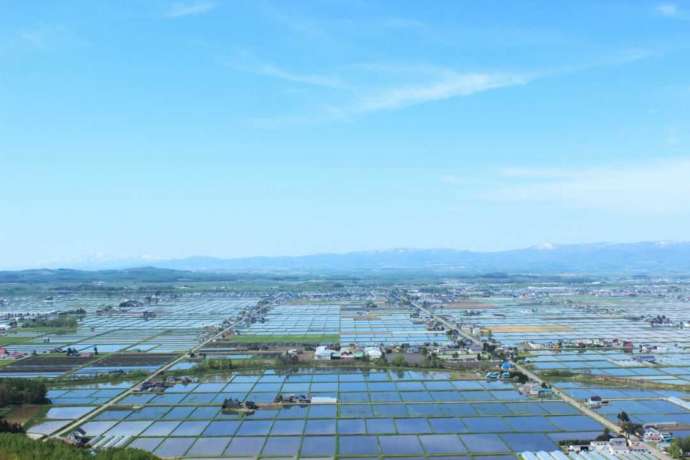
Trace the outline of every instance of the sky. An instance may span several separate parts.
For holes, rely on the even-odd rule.
[[[397,248],[451,248],[492,251],[550,243],[622,242],[690,239],[690,1],[434,1],[224,1],[220,0],[80,1],[53,2],[0,0],[0,269],[69,266],[100,260],[177,258],[198,255],[225,257],[304,254]]]

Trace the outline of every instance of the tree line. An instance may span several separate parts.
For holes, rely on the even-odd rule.
[[[87,449],[81,449],[58,440],[38,441],[19,434],[0,433],[0,460],[34,460],[38,459],[45,460],[156,460],[160,458],[143,450],[128,448],[112,448],[98,451],[94,453]]]
[[[0,407],[10,405],[33,404],[46,404],[51,402],[46,398],[47,390],[45,383],[31,379],[13,378],[0,379]]]

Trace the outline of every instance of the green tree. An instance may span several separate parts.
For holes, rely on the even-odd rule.
[[[519,384],[524,384],[528,382],[530,380],[529,379],[524,373],[520,372],[516,372],[515,374],[511,375],[511,377],[515,376],[516,377]]]
[[[622,428],[624,432],[630,435],[641,435],[644,430],[642,425],[640,424],[635,423],[631,422],[625,422],[623,423],[622,424]]]
[[[612,437],[610,433],[610,429],[607,427],[605,427],[602,434],[597,437],[596,440],[597,441],[605,441],[603,442],[609,441]]]
[[[684,453],[678,442],[674,439],[668,449],[668,453],[672,458],[677,459],[682,459],[684,455]]]
[[[403,355],[397,355],[392,359],[391,364],[396,367],[404,367],[408,365],[408,364],[406,360]]]
[[[4,419],[0,419],[0,433],[24,433],[24,429],[20,424],[16,423],[11,423]]]
[[[672,441],[670,446],[668,452],[673,458],[680,459],[686,457],[690,455],[690,437],[683,438],[676,438]]]
[[[231,359],[208,359],[203,362],[202,366],[209,370],[220,371],[230,370],[233,369],[233,364]]]
[[[78,448],[57,440],[40,441],[31,439],[21,434],[0,433],[0,460],[121,460],[158,460],[157,456],[142,450],[127,448],[113,448],[99,451],[94,455],[88,450]]]
[[[0,379],[0,407],[15,404],[43,404],[51,402],[46,398],[47,390],[45,383],[36,380],[17,378],[8,378],[6,379]]]

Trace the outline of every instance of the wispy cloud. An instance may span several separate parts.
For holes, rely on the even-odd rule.
[[[300,14],[299,9],[293,7],[283,8],[291,3],[283,3],[285,4],[275,3],[257,2],[264,13],[271,21],[294,34],[322,42],[332,42],[335,40],[328,31],[323,20],[306,15]]]
[[[345,88],[345,83],[339,78],[331,75],[321,74],[307,74],[292,72],[277,66],[270,64],[264,64],[252,69],[254,73],[287,81],[305,84],[309,85],[326,87],[331,88]]]
[[[18,34],[20,40],[35,48],[41,49],[45,49],[48,43],[47,38],[47,34],[45,29],[36,29],[32,30],[28,30],[22,31]]]
[[[230,58],[226,58],[222,60],[222,64],[229,68],[239,71],[299,84],[336,89],[344,89],[348,85],[339,77],[327,73],[299,72],[288,69],[274,63],[264,61],[256,56],[251,51],[244,49],[240,49]]]
[[[419,105],[465,97],[496,90],[526,85],[536,80],[587,71],[594,68],[624,65],[654,56],[654,52],[644,49],[630,48],[582,65],[550,69],[497,71],[493,70],[466,70],[423,63],[404,63],[374,62],[354,63],[336,68],[313,72],[297,71],[261,60],[246,50],[240,50],[233,59],[225,63],[231,68],[289,82],[335,90],[331,99],[309,109],[308,113],[298,113],[261,117],[254,119],[259,125],[268,127],[336,121],[346,121],[355,117],[376,112],[400,110]]]
[[[686,11],[680,8],[677,4],[673,3],[664,3],[660,4],[656,7],[656,11],[659,15],[671,18],[687,20],[690,19],[690,14]]]
[[[520,204],[536,203],[553,204],[567,208],[601,209],[645,214],[690,212],[690,203],[687,199],[690,194],[690,158],[681,158],[651,163],[583,169],[542,169],[516,168],[521,173],[498,182],[502,185],[490,191],[480,193],[482,198],[490,201]]]
[[[8,47],[13,47],[16,49],[20,49],[40,51],[50,51],[67,48],[78,48],[90,45],[89,41],[78,35],[68,28],[61,25],[47,24],[34,25],[35,26],[17,31],[15,35],[9,40]]]
[[[499,175],[503,177],[510,178],[541,179],[551,179],[569,177],[572,175],[572,171],[554,168],[541,168],[519,167],[508,167],[500,170]]]
[[[398,110],[417,105],[468,96],[497,89],[527,84],[537,75],[493,73],[463,73],[441,68],[408,68],[420,81],[414,84],[394,83],[386,83],[375,86],[359,83],[355,76],[349,81],[323,74],[297,74],[272,65],[265,64],[249,69],[254,73],[289,81],[341,90],[346,89],[345,101],[337,105],[331,104],[312,111],[308,116],[299,115],[261,118],[254,120],[262,126],[269,127],[349,119],[356,116],[374,112]],[[403,71],[403,78],[411,78],[409,72]],[[380,68],[392,69],[389,65]]]
[[[461,185],[465,183],[466,182],[464,177],[457,175],[453,175],[445,174],[447,175],[442,175],[440,178],[441,182],[445,184],[457,185]]]
[[[471,96],[481,93],[529,84],[535,80],[586,71],[594,68],[623,65],[656,55],[652,51],[634,48],[583,65],[549,70],[519,71],[467,71],[434,65],[413,63],[366,62],[343,66],[330,72],[296,72],[271,63],[262,62],[246,51],[239,53],[239,58],[227,64],[236,69],[286,81],[347,91],[339,95],[337,103],[327,102],[310,110],[309,115],[299,114],[263,117],[258,119],[261,125],[277,127],[286,124],[299,124],[350,119],[357,116],[376,112],[398,110],[418,105]]]
[[[514,74],[474,73],[464,73],[448,72],[448,76],[440,80],[427,82],[420,84],[386,88],[378,92],[364,97],[353,105],[350,112],[363,113],[384,110],[392,110],[429,102],[438,101],[475,94],[501,88],[526,84],[530,81],[530,77]]]
[[[217,7],[216,3],[212,1],[203,1],[177,2],[172,4],[168,9],[165,16],[169,18],[175,18],[205,14],[211,11]]]
[[[236,58],[226,62],[231,68],[285,81],[346,91],[346,100],[338,105],[326,105],[321,118],[346,118],[355,115],[388,110],[394,110],[425,103],[466,96],[501,88],[526,84],[537,76],[528,74],[481,72],[461,72],[448,68],[424,65],[396,65],[381,63],[371,63],[352,65],[344,69],[339,69],[341,74],[349,74],[349,80],[327,73],[308,73],[292,71],[274,64],[260,61],[250,53],[243,51]],[[374,84],[368,82],[373,72],[381,82]],[[405,83],[405,81],[415,81],[415,83]]]
[[[411,19],[398,17],[391,17],[383,20],[381,25],[385,28],[391,29],[410,30],[423,30],[427,29],[427,25],[423,22],[415,19]]]
[[[660,14],[664,16],[676,16],[679,12],[677,5],[670,3],[663,3],[665,4],[661,4],[656,7],[656,11]]]

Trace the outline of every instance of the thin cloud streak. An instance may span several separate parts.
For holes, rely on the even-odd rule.
[[[685,213],[690,212],[690,203],[687,199],[690,194],[690,157],[629,166],[614,166],[592,169],[571,169],[535,170],[528,174],[529,169],[506,183],[505,175],[498,188],[479,194],[482,199],[493,202],[520,204],[544,204],[570,208],[599,209],[628,212],[648,215]]]
[[[690,18],[690,13],[678,7],[678,5],[674,3],[665,3],[657,6],[655,10],[659,15],[670,18],[676,19],[689,20]]]
[[[195,2],[181,2],[173,3],[165,14],[166,17],[171,18],[176,18],[199,15],[207,13],[218,7],[216,3],[211,1],[197,1]]]
[[[670,3],[667,3],[663,4],[657,5],[656,12],[664,16],[672,17],[676,16],[679,12],[677,5]]]
[[[437,77],[427,83],[412,85],[389,86],[378,89],[364,88],[357,88],[356,85],[345,82],[329,80],[322,76],[299,76],[288,73],[262,72],[261,74],[303,83],[318,84],[332,88],[346,88],[356,95],[351,101],[338,106],[330,105],[306,116],[267,117],[254,119],[253,124],[260,127],[273,128],[288,125],[298,125],[332,121],[346,121],[356,116],[377,112],[397,110],[421,104],[468,96],[492,90],[527,84],[536,76],[509,74],[475,73],[458,73],[442,68],[438,73],[445,75],[442,79]],[[259,73],[257,68],[254,73]]]
[[[250,51],[245,49],[241,49],[231,58],[221,60],[222,64],[227,67],[236,71],[245,72],[288,82],[320,87],[336,89],[345,89],[348,85],[340,78],[329,74],[313,73],[304,73],[296,72],[273,63],[264,61],[257,57]]]
[[[229,64],[233,68],[287,81],[348,91],[347,100],[338,104],[329,104],[313,110],[307,115],[293,115],[273,117],[262,117],[255,120],[259,126],[274,127],[285,125],[306,124],[333,121],[347,121],[357,116],[376,112],[398,110],[422,104],[469,96],[493,90],[526,85],[536,80],[584,71],[599,67],[622,65],[648,58],[657,54],[646,49],[628,49],[623,52],[598,61],[575,67],[527,72],[461,72],[456,69],[431,65],[378,63],[372,62],[351,65],[340,70],[349,74],[349,79],[343,79],[320,73],[310,74],[299,74],[269,63],[255,62],[249,65]],[[376,86],[358,84],[358,77],[373,72],[393,83]],[[404,83],[405,79],[417,83]]]
[[[511,167],[507,168],[504,168],[499,171],[499,175],[509,178],[545,179],[549,179],[571,177],[574,173],[573,171],[564,169],[548,168],[537,168],[515,167]]]
[[[311,73],[296,72],[268,62],[263,62],[246,50],[241,50],[229,66],[235,69],[290,82],[338,90],[346,90],[347,94],[337,102],[326,102],[320,107],[312,107],[308,113],[260,117],[253,120],[257,125],[277,127],[286,124],[290,125],[337,121],[347,121],[357,116],[378,112],[398,110],[422,104],[447,100],[504,88],[526,85],[537,79],[550,78],[599,68],[629,64],[658,55],[658,51],[638,47],[624,49],[612,55],[607,55],[579,65],[548,69],[535,69],[523,71],[463,71],[459,69],[425,63],[404,63],[376,62],[354,63],[338,68],[337,72],[342,78],[318,71]],[[414,27],[424,27],[422,22],[394,19],[390,20],[393,26]],[[373,73],[380,84],[362,83],[370,80]]]
[[[266,64],[253,70],[253,73],[270,77],[274,77],[282,80],[310,85],[331,88],[343,88],[346,86],[344,82],[338,78],[329,75],[313,74],[304,74],[294,73],[274,65]]]
[[[513,86],[524,85],[530,81],[529,77],[521,75],[482,73],[452,73],[452,75],[440,81],[434,81],[424,84],[391,88],[383,90],[377,94],[367,96],[354,105],[351,111],[355,113],[364,113],[385,110],[392,110],[425,103],[444,100],[457,97],[467,96],[491,90]]]

